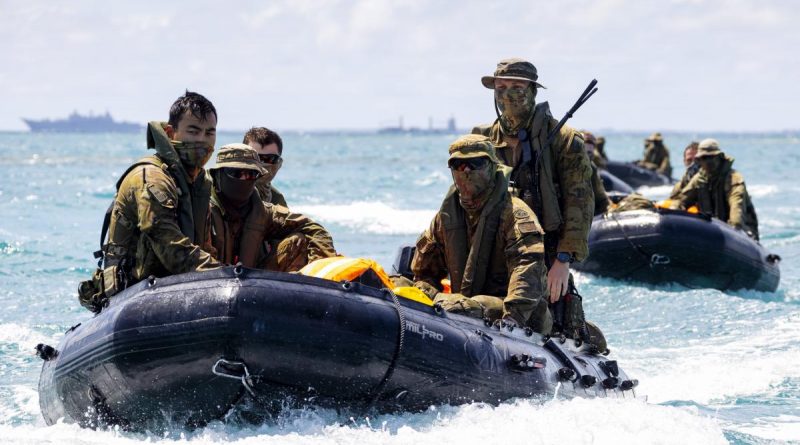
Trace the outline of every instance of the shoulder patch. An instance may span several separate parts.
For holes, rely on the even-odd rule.
[[[175,203],[164,190],[158,187],[152,183],[148,183],[146,187],[150,195],[158,202],[165,207],[171,208],[175,207]]]
[[[517,226],[522,234],[540,233],[539,228],[535,221],[524,221],[526,222],[521,222],[517,224]]]
[[[523,209],[517,209],[515,210],[514,210],[513,214],[516,219],[522,220],[526,220],[530,218],[528,212]]]

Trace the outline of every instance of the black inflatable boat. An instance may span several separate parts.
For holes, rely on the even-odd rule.
[[[606,167],[607,171],[635,189],[644,186],[655,186],[668,185],[672,183],[671,179],[657,172],[643,168],[633,163],[628,162],[608,161]]]
[[[390,291],[352,282],[338,282],[292,274],[281,274],[230,267],[212,272],[186,274],[140,283],[118,295],[99,315],[70,329],[56,348],[39,344],[38,355],[45,360],[39,383],[40,407],[48,425],[61,418],[87,426],[119,424],[132,429],[155,428],[159,425],[202,425],[225,414],[248,399],[273,401],[290,396],[313,401],[315,405],[377,409],[381,411],[423,409],[433,404],[459,404],[474,401],[494,403],[516,397],[545,396],[634,397],[635,380],[629,378],[614,361],[568,339],[546,338],[527,329],[489,326],[483,321],[443,312],[438,307],[399,297]]]
[[[633,193],[634,191],[632,187],[606,170],[599,170],[598,173],[599,174],[606,192],[614,192],[626,195]]]
[[[574,264],[575,269],[599,275],[656,284],[674,282],[692,288],[713,288],[721,290],[752,289],[771,292],[776,290],[780,281],[779,257],[766,251],[763,247],[745,234],[718,220],[707,215],[695,214],[674,210],[658,209],[657,211],[641,210],[605,214],[594,218],[589,236],[590,256],[583,262]]]

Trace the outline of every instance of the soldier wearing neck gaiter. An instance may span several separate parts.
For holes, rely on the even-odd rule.
[[[216,164],[210,171],[214,184],[209,215],[207,242],[206,249],[226,264],[240,263],[246,267],[288,272],[299,270],[311,261],[337,255],[330,235],[323,227],[303,215],[291,212],[285,207],[264,202],[256,191],[257,181],[267,172],[255,150],[244,144],[230,144],[221,148],[217,156]]]
[[[429,227],[419,238],[411,267],[415,277],[415,285],[424,291],[446,310],[520,326],[528,326],[541,333],[549,332],[552,324],[545,297],[545,276],[543,232],[534,214],[524,202],[508,194],[508,168],[500,164],[494,153],[494,147],[486,136],[468,135],[458,139],[450,147],[449,165],[454,183]],[[452,293],[442,293],[441,279],[450,277]]]
[[[203,167],[212,154],[216,136],[217,115],[213,104],[200,94],[188,92],[173,103],[169,115],[169,122],[150,122],[147,131],[147,147],[155,150],[155,154],[141,159],[128,168],[117,184],[117,190],[109,218],[107,243],[102,246],[102,263],[92,280],[81,283],[79,290],[79,300],[84,307],[98,312],[108,299],[123,289],[150,276],[161,277],[173,274],[213,269],[221,266],[210,254],[200,248],[205,236],[205,225],[210,199],[211,183]]]

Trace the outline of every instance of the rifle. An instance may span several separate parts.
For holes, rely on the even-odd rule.
[[[533,184],[535,195],[533,201],[535,205],[534,211],[539,217],[541,214],[541,203],[539,177],[539,166],[541,159],[542,152],[548,149],[563,126],[574,114],[598,89],[596,86],[597,80],[592,78],[592,80],[575,103],[553,129],[549,132],[545,143],[541,150],[536,153],[536,157],[531,166],[532,154],[532,150],[529,136],[525,128],[519,130],[518,137],[522,145],[522,164],[530,167],[533,172]]]

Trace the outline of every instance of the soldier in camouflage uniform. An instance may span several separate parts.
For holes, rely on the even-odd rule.
[[[649,170],[655,171],[671,179],[672,170],[669,157],[669,150],[663,143],[663,138],[661,133],[656,132],[645,140],[645,147],[643,160],[637,161],[638,165]]]
[[[675,199],[680,192],[689,182],[700,169],[699,163],[693,162],[699,145],[699,143],[693,140],[684,150],[684,163],[686,170],[682,178],[674,186],[670,195],[670,199]]]
[[[742,175],[731,167],[735,159],[726,155],[720,150],[718,141],[712,139],[705,139],[699,143],[695,161],[700,164],[701,169],[678,194],[672,202],[672,208],[686,209],[696,204],[701,212],[710,214],[736,228],[742,230],[755,240],[759,239],[757,215],[749,195]]]
[[[449,163],[454,182],[429,228],[418,239],[411,266],[417,286],[447,310],[494,320],[502,319],[504,323],[530,327],[541,333],[549,333],[552,323],[546,300],[543,232],[535,215],[525,203],[508,193],[508,175],[511,169],[498,163],[493,145],[488,138],[478,135],[467,135],[456,140],[450,147]],[[452,293],[441,293],[441,280],[450,277]]]
[[[533,64],[521,59],[513,58],[500,61],[493,76],[485,76],[481,79],[484,86],[493,90],[498,118],[493,124],[475,127],[471,133],[485,135],[493,142],[498,157],[502,163],[513,168],[511,179],[514,192],[535,212],[545,231],[546,260],[549,267],[547,283],[550,301],[555,302],[568,291],[569,283],[569,265],[573,260],[581,261],[588,256],[588,235],[593,215],[594,199],[591,183],[591,164],[583,146],[582,136],[568,125],[562,127],[551,145],[546,145],[548,133],[559,122],[551,116],[548,102],[535,104],[536,90],[544,87],[537,82],[538,74]]]
[[[287,203],[282,193],[272,186],[272,182],[282,165],[283,160],[282,158],[283,142],[279,135],[270,129],[263,127],[254,127],[247,131],[243,139],[243,143],[248,145],[256,150],[260,159],[264,165],[266,172],[256,183],[256,188],[263,201],[282,206],[288,207]]]
[[[612,203],[604,189],[603,182],[598,173],[598,166],[592,162],[592,173],[591,180],[594,197],[594,216],[604,214]],[[591,160],[593,159],[596,152],[595,148],[596,140],[593,134],[584,130],[582,133],[587,154]]]
[[[595,164],[601,169],[605,169],[608,162],[608,158],[604,148],[606,140],[603,136],[598,136],[596,139],[595,155],[593,160]]]
[[[156,150],[155,155],[146,157],[132,164],[119,180],[108,226],[108,239],[102,250],[102,266],[96,271],[92,280],[81,283],[79,297],[81,304],[91,310],[99,311],[108,299],[126,287],[150,276],[161,277],[173,274],[214,269],[221,266],[210,254],[200,248],[206,232],[205,225],[211,191],[211,183],[203,167],[212,154],[216,136],[217,115],[213,104],[200,94],[188,91],[171,106],[168,122],[150,122],[147,131],[147,146]]]
[[[256,183],[265,171],[256,151],[246,144],[228,144],[218,151],[216,166],[209,170],[214,184],[209,215],[207,243],[206,249],[226,264],[235,264],[240,262],[247,267],[286,272],[298,271],[311,261],[337,255],[330,234],[321,226],[303,215],[291,212],[284,206],[265,203],[255,191]],[[272,240],[276,241],[274,247],[269,244]]]

